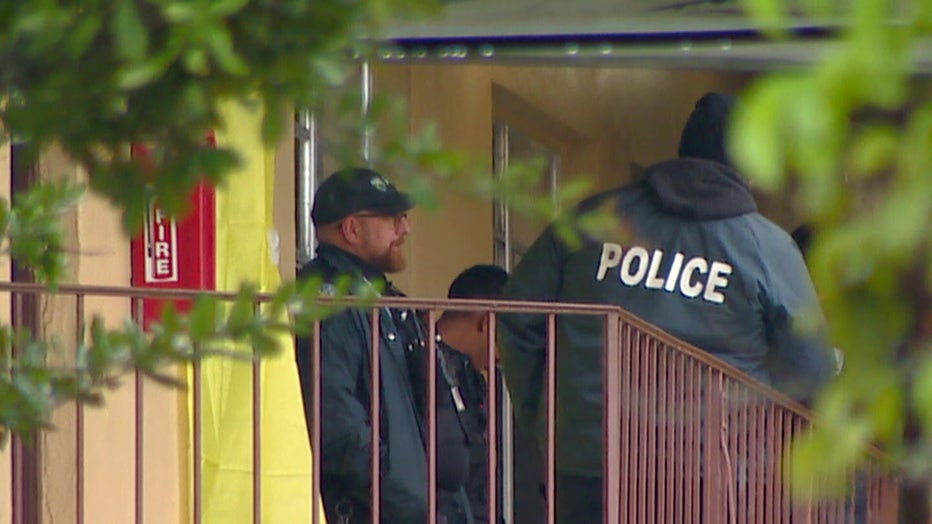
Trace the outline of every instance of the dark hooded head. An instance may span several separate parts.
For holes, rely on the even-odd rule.
[[[725,144],[726,128],[731,111],[735,103],[735,98],[730,95],[712,92],[706,94],[698,100],[682,132],[678,153],[680,157],[693,157],[711,160],[724,164],[731,165]]]

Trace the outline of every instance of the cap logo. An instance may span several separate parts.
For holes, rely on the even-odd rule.
[[[388,182],[383,178],[379,176],[375,176],[370,179],[370,185],[376,189],[381,192],[386,192],[389,186]]]

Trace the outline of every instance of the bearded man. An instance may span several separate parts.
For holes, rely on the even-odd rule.
[[[329,523],[369,523],[372,513],[370,461],[372,451],[370,402],[372,389],[370,310],[349,307],[321,321],[321,351],[321,449],[312,451],[321,463],[321,491]],[[327,178],[316,191],[311,215],[319,242],[315,258],[299,271],[299,279],[320,279],[322,294],[332,294],[338,290],[356,294],[364,286],[387,297],[402,295],[387,279],[385,274],[399,272],[406,266],[402,246],[410,230],[407,213],[413,206],[412,201],[381,174],[366,168],[343,169]],[[412,311],[383,307],[379,309],[380,361],[380,442],[381,522],[412,523],[427,522],[427,468],[424,424],[418,406],[420,385],[413,385],[412,355],[423,354],[423,329]],[[304,396],[306,417],[311,428],[313,402],[311,340],[299,337],[296,351]]]

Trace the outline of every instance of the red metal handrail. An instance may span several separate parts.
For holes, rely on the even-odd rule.
[[[794,505],[784,481],[783,453],[807,429],[811,414],[801,405],[712,356],[669,335],[617,307],[602,305],[496,301],[383,298],[374,303],[321,297],[320,304],[345,304],[370,310],[371,336],[369,348],[372,365],[370,408],[376,413],[380,410],[380,315],[388,308],[428,310],[428,434],[429,522],[436,521],[436,394],[436,310],[480,311],[489,314],[489,362],[495,362],[495,318],[501,313],[528,313],[545,315],[547,336],[545,376],[546,446],[546,521],[554,523],[557,497],[555,457],[557,446],[557,335],[561,319],[573,314],[600,318],[604,327],[604,446],[605,468],[603,490],[606,522],[800,522],[853,522],[856,516],[871,522],[888,522],[897,512],[897,479],[877,472],[878,466],[869,461],[867,469],[851,476],[851,483],[865,487],[844,501],[810,501]],[[187,300],[204,295],[227,301],[236,297],[234,293],[65,285],[52,292],[37,284],[1,283],[0,295],[8,295],[19,308],[22,296],[54,294],[76,296],[74,316],[79,325],[86,322],[85,297],[123,297],[131,300],[129,315],[138,321],[142,299]],[[259,364],[253,364],[253,522],[262,520],[261,468],[261,377]],[[200,368],[194,364],[194,409],[193,520],[202,521],[201,417]],[[135,521],[141,522],[144,498],[142,421],[145,399],[141,380],[136,381]],[[495,465],[499,462],[497,412],[487,416],[489,507],[490,520],[501,514],[497,495],[500,482]],[[82,410],[79,406],[75,489],[77,520],[82,521],[85,512]],[[321,448],[321,376],[314,374],[310,445],[314,451]],[[371,446],[372,502],[378,501],[381,495],[379,445]],[[313,460],[311,501],[312,515],[312,522],[319,522],[315,501],[320,497],[320,460]],[[313,322],[312,363],[319,370],[321,356],[320,321]],[[487,380],[489,408],[498,406],[496,380]],[[372,443],[380,442],[380,416],[370,416]],[[261,293],[255,297],[256,311],[273,297]],[[373,522],[379,522],[380,503],[371,504]],[[14,505],[22,503],[22,497],[14,496]]]

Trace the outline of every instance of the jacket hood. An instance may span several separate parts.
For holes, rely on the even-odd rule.
[[[691,157],[702,158],[730,165],[732,164],[727,151],[726,142],[727,130],[729,119],[736,102],[735,97],[725,94],[712,92],[708,93],[698,100],[683,129],[678,151],[679,157]]]
[[[647,169],[644,176],[644,182],[657,198],[661,207],[665,212],[691,219],[710,220],[734,217],[758,211],[749,187],[740,174],[728,165],[697,158],[682,158],[657,164]]]

